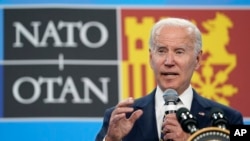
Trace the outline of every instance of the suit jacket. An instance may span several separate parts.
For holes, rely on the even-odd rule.
[[[126,136],[121,140],[124,141],[159,141],[157,127],[156,122],[157,124],[155,113],[155,99],[154,101],[155,93],[155,89],[154,91],[147,95],[147,96],[140,98],[136,100],[133,106],[135,109],[141,109],[143,110],[143,114],[135,123],[132,129],[127,136]],[[211,126],[211,124],[210,113],[212,108],[216,107],[222,110],[227,118],[228,118],[229,125],[239,124],[243,124],[243,117],[240,112],[237,111],[233,109],[200,96],[193,88],[193,98],[190,112],[193,115],[197,118],[198,124],[198,128],[200,129]],[[111,114],[114,109],[114,107],[109,109],[105,111],[103,124],[101,129],[99,133],[98,133],[96,137],[96,141],[102,141],[106,134],[108,129],[109,121]],[[126,116],[130,116],[129,114]]]

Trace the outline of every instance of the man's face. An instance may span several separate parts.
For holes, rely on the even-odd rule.
[[[153,70],[158,84],[163,91],[169,88],[175,89],[180,95],[190,84],[191,78],[194,71],[199,68],[201,56],[201,52],[197,55],[195,54],[194,43],[194,36],[188,33],[186,29],[178,27],[164,27],[160,32],[160,33],[155,36],[154,41],[154,47],[150,51],[150,65]]]

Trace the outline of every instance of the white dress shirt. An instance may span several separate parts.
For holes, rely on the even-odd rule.
[[[163,119],[165,112],[165,108],[164,106],[165,102],[163,98],[163,94],[164,92],[157,86],[156,90],[155,99],[155,112],[157,123],[158,136],[160,139],[161,133],[161,131]],[[191,85],[181,94],[179,94],[179,99],[182,101],[177,104],[177,109],[179,109],[181,107],[186,107],[189,111],[191,108],[191,104],[193,97],[193,93]]]

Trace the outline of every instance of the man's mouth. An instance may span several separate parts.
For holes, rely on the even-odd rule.
[[[170,76],[174,75],[178,75],[178,73],[174,72],[162,72],[161,75],[169,76],[172,75]]]

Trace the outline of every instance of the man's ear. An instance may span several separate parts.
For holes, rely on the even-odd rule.
[[[149,60],[151,68],[152,68],[152,64],[153,66],[152,61],[152,52],[153,54],[151,47],[149,50]]]
[[[202,52],[203,54],[202,49],[198,54],[196,58],[196,65],[195,69],[197,70],[201,65],[202,61]]]

